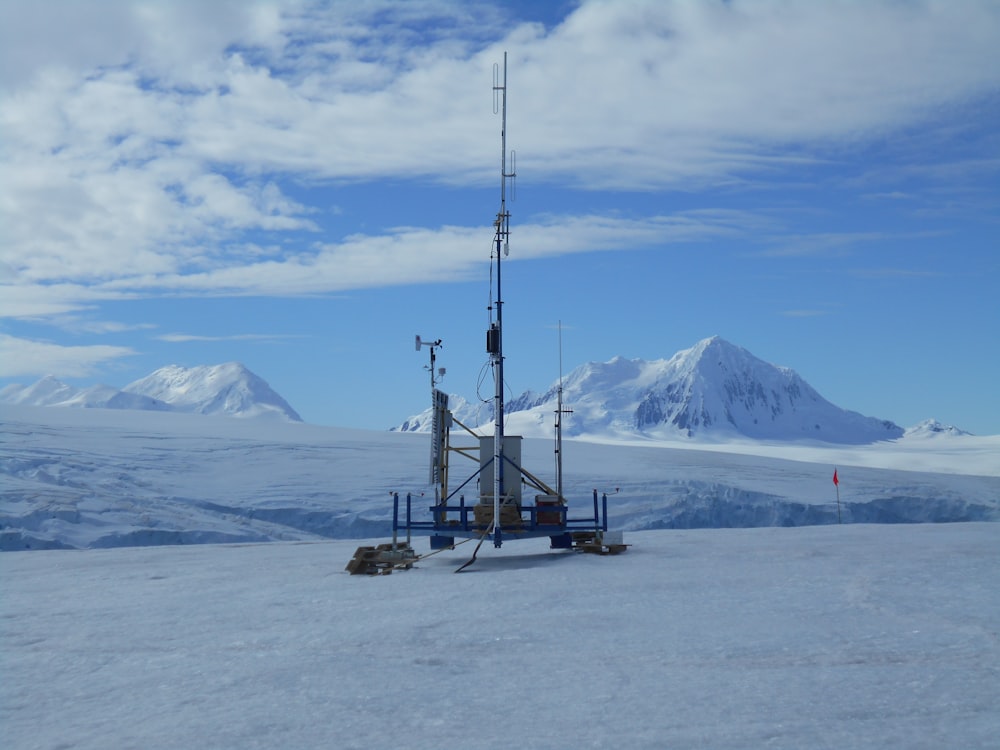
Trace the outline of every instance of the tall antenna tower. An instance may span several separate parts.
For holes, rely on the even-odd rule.
[[[495,287],[491,273],[488,328],[486,342],[495,384],[493,400],[494,424],[493,437],[476,431],[461,423],[448,408],[447,395],[437,389],[438,379],[445,371],[435,369],[435,352],[442,340],[424,341],[417,335],[415,348],[430,347],[430,370],[434,409],[430,480],[435,486],[435,500],[430,519],[414,518],[411,493],[407,493],[402,507],[399,492],[393,493],[393,539],[390,544],[359,547],[347,568],[352,573],[379,574],[412,567],[420,558],[409,545],[411,532],[430,534],[431,554],[456,546],[456,538],[479,539],[471,558],[454,572],[460,572],[475,562],[480,547],[492,533],[495,548],[501,546],[505,536],[513,540],[549,536],[551,549],[575,549],[603,554],[620,552],[626,548],[618,531],[614,541],[608,540],[606,492],[599,506],[598,489],[593,489],[593,517],[582,515],[570,518],[562,487],[562,416],[571,412],[562,405],[562,358],[560,321],[560,384],[557,407],[557,488],[552,488],[521,464],[522,435],[505,436],[503,316],[501,264],[509,253],[510,221],[507,199],[514,200],[515,152],[507,150],[507,56],[505,52],[502,69],[495,63],[493,71],[494,114],[501,114],[500,208],[494,220],[495,234],[491,250],[491,267],[495,257]],[[455,488],[449,489],[449,459],[452,454],[478,461],[478,469]],[[450,436],[453,423],[478,440],[478,445],[451,445]],[[463,489],[475,480],[478,498],[474,504],[468,506]],[[396,533],[406,530],[406,544],[399,544]],[[533,505],[524,492],[536,492]]]
[[[494,547],[502,546],[502,529],[500,521],[500,505],[505,494],[504,477],[504,455],[503,446],[504,428],[502,314],[502,294],[501,259],[509,254],[510,214],[506,205],[509,183],[513,201],[513,181],[515,177],[515,153],[511,151],[509,173],[507,163],[506,121],[507,113],[507,53],[504,52],[502,75],[498,64],[494,64],[494,114],[501,113],[501,203],[494,224],[495,228],[494,253],[496,261],[496,278],[495,297],[491,303],[492,318],[487,337],[487,350],[490,356],[495,382],[493,459]]]

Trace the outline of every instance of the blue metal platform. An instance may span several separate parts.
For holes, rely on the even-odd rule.
[[[482,538],[493,530],[492,517],[493,503],[466,503],[464,495],[459,495],[457,504],[449,504],[448,500],[454,500],[454,494],[443,502],[427,507],[431,515],[431,520],[414,519],[413,497],[411,493],[406,494],[404,506],[401,510],[399,493],[393,493],[393,533],[429,535],[432,550],[454,546],[456,538]],[[518,506],[511,504],[501,506],[501,530],[505,537],[516,539],[549,536],[552,548],[572,548],[574,532],[594,532],[607,531],[607,494],[599,496],[596,488],[593,492],[593,516],[569,518],[567,505],[563,503],[525,504]]]

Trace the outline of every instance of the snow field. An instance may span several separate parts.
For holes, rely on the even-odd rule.
[[[458,576],[452,572],[471,555],[471,543],[424,560],[413,570],[376,578],[354,577],[342,571],[358,542],[286,543],[11,553],[2,556],[0,721],[6,748],[267,748],[280,747],[539,748],[995,748],[1000,731],[1000,524],[976,523],[638,532],[627,535],[630,551],[610,558],[549,551],[546,540],[511,541],[500,550],[484,545],[475,564]]]

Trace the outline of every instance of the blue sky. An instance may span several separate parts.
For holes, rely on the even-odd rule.
[[[544,389],[558,377],[558,322],[562,321],[563,369],[614,357],[662,359],[716,334],[766,360],[793,368],[836,405],[909,426],[930,416],[980,434],[1000,434],[1000,3],[996,2],[487,2],[0,2],[0,386],[53,374],[69,383],[124,385],[160,367],[241,361],[264,378],[310,422],[382,429],[427,406],[426,352],[414,352],[413,335],[443,339],[444,389],[474,398],[484,365],[492,228],[500,197],[500,121],[492,106],[492,67],[508,53],[508,146],[518,152],[509,259],[504,261],[505,376],[510,393]]]

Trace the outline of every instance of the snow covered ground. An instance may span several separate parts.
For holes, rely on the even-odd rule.
[[[863,447],[747,443],[567,442],[565,471],[570,502],[590,503],[592,487],[608,492],[612,527],[627,529],[628,552],[608,558],[548,550],[548,539],[484,546],[475,565],[456,576],[472,545],[428,557],[413,570],[372,579],[343,572],[361,537],[388,538],[391,492],[426,492],[427,437],[168,413],[0,407],[0,540],[9,552],[0,556],[0,739],[4,748],[364,748],[402,746],[413,748],[996,748],[1000,729],[1000,524],[976,521],[1000,519],[1000,437],[921,436]],[[524,463],[544,477],[552,465],[552,440],[525,439]],[[839,471],[844,526],[836,524],[833,467]],[[962,523],[875,524],[871,521],[966,521]]]
[[[3,405],[0,410],[0,550],[373,537],[390,533],[391,492],[414,493],[416,508],[427,508],[428,436],[144,411],[51,408]],[[589,510],[593,488],[609,493],[611,525],[625,530],[823,524],[838,521],[833,469],[839,469],[842,520],[846,522],[926,522],[1000,520],[1000,437],[944,436],[908,438],[866,446],[740,442],[717,443],[634,441],[627,443],[566,442],[564,471],[571,512]],[[524,465],[543,478],[554,483],[553,444],[549,438],[524,439]],[[453,464],[452,487],[475,470],[470,464]],[[475,442],[456,434],[454,443]]]
[[[209,748],[523,748],[855,748],[920,750],[996,748],[1000,730],[1000,523],[972,523],[646,531],[627,535],[633,547],[614,558],[549,551],[545,539],[482,549],[477,563],[458,576],[451,572],[468,557],[471,544],[428,558],[412,570],[372,579],[342,572],[356,541],[9,552],[0,558],[0,724],[4,749]]]

